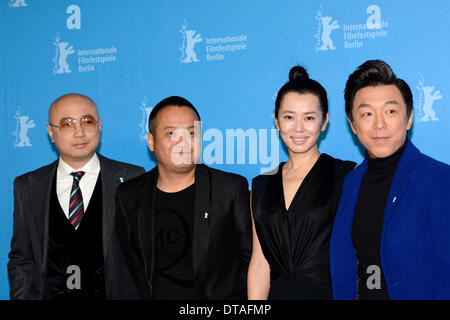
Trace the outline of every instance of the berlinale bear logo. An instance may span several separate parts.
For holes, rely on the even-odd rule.
[[[331,37],[331,33],[335,30],[340,28],[340,25],[338,24],[338,20],[333,20],[333,16],[324,16],[322,7],[321,6],[315,18],[318,22],[318,26],[317,31],[314,36],[317,40],[315,47],[315,52],[322,51],[331,50],[335,50],[336,48]],[[344,40],[353,26],[359,28],[357,29],[362,31],[369,30],[378,30],[383,28],[387,26],[387,22],[381,21],[381,10],[379,6],[375,5],[371,5],[366,8],[366,13],[369,14],[365,24],[351,25],[343,24],[344,33]],[[362,47],[362,42],[361,42],[359,47]]]
[[[437,121],[438,119],[436,116],[435,112],[432,108],[434,101],[442,99],[442,95],[441,95],[439,90],[435,91],[433,86],[426,86],[422,88],[424,95],[424,102],[423,107],[424,115],[421,120],[424,121]]]
[[[53,69],[53,73],[56,74],[71,73],[67,59],[68,55],[72,54],[75,52],[73,48],[73,46],[68,46],[70,45],[66,42],[60,41],[60,37],[59,33],[58,33],[53,44],[55,45],[56,49],[56,53],[53,59],[52,60],[55,64],[55,68]]]
[[[422,111],[418,115],[418,120],[422,122],[435,121],[439,121],[434,110],[432,107],[435,101],[442,99],[443,97],[440,92],[440,90],[435,90],[435,86],[424,86],[425,82],[423,76],[422,76],[417,87],[420,91],[418,102],[418,110]]]
[[[321,38],[322,42],[322,46],[318,49],[321,50],[335,50],[336,48],[333,43],[332,39],[330,37],[332,31],[339,28],[338,22],[339,21],[335,20],[331,22],[333,18],[331,16],[327,16],[325,17],[321,17],[322,26],[322,30],[323,30]]]
[[[187,30],[186,21],[180,31],[183,35],[183,42],[181,47],[178,47],[182,53],[180,60],[183,63],[200,62],[194,50],[195,45],[203,40],[200,34],[196,34],[196,30]]]
[[[331,38],[331,33],[340,27],[337,20],[333,21],[333,17],[329,16],[323,16],[323,9],[321,6],[315,18],[319,22],[318,30],[314,37],[317,39],[316,51],[335,50],[336,48]]]
[[[14,146],[14,148],[19,147],[27,147],[32,146],[32,145],[28,136],[28,130],[31,128],[35,127],[35,125],[34,120],[29,120],[30,117],[26,115],[21,115],[21,109],[19,105],[14,118],[17,120],[16,129],[13,133],[15,137]]]
[[[139,125],[141,129],[140,138],[140,140],[144,140],[147,138],[148,128],[148,122],[150,114],[153,108],[147,106],[147,99],[145,96],[139,107],[142,112],[142,119]]]

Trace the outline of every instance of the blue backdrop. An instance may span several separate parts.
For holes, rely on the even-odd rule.
[[[275,132],[272,115],[276,93],[287,79],[289,69],[296,64],[305,65],[311,77],[322,83],[329,93],[330,115],[329,129],[322,136],[319,150],[343,159],[362,161],[362,153],[347,124],[344,108],[343,91],[347,76],[365,60],[378,58],[387,61],[398,75],[409,83],[414,95],[415,119],[410,137],[422,151],[444,162],[450,163],[450,151],[448,147],[450,117],[447,105],[450,92],[449,68],[450,38],[450,2],[446,0],[427,2],[420,0],[388,1],[383,0],[311,1],[220,1],[72,0],[2,0],[0,6],[0,33],[2,46],[0,52],[0,127],[1,137],[0,204],[3,209],[0,216],[0,299],[8,299],[9,289],[6,266],[12,232],[13,202],[13,178],[55,160],[57,156],[47,136],[46,128],[49,104],[57,97],[67,92],[78,92],[92,97],[97,102],[102,120],[102,138],[100,152],[108,157],[144,166],[148,171],[154,165],[145,140],[147,118],[152,106],[169,95],[183,95],[198,108],[203,120],[203,161],[217,168],[242,174],[249,179],[276,166],[288,157]]]

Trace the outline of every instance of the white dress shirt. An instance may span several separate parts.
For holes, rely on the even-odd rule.
[[[59,202],[67,218],[69,217],[69,205],[70,197],[73,181],[73,177],[70,173],[78,171],[84,171],[85,173],[79,183],[83,199],[84,211],[86,211],[94,190],[100,170],[100,164],[96,152],[93,157],[81,168],[76,170],[63,161],[61,157],[59,159],[56,181],[56,191]]]

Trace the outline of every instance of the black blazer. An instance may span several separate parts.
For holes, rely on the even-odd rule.
[[[195,194],[193,220],[193,239],[192,243],[194,283],[196,288],[202,299],[246,299],[246,276],[251,253],[251,218],[249,208],[249,193],[247,180],[243,177],[238,175],[221,171],[200,164],[196,166],[195,179]],[[154,216],[155,196],[158,174],[157,166],[150,171],[141,176],[123,183],[118,190],[116,200],[116,223],[120,244],[132,275],[138,287],[142,299],[152,299],[152,280],[154,268],[155,237],[154,224]]]
[[[48,223],[51,189],[58,164],[58,160],[51,164],[17,177],[14,182],[14,213],[13,234],[11,244],[11,250],[9,254],[8,268],[10,287],[10,299],[44,299],[44,286],[46,278],[49,229]],[[107,299],[116,299],[137,298],[137,291],[130,275],[119,246],[114,224],[115,204],[114,199],[116,191],[122,180],[135,177],[145,172],[144,168],[112,160],[98,154],[101,171],[102,195],[102,218],[104,266]]]

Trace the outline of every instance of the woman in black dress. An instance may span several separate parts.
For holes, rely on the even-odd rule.
[[[337,208],[344,176],[356,166],[354,162],[340,160],[319,152],[317,144],[321,132],[325,130],[329,119],[327,96],[325,89],[317,82],[309,78],[305,69],[297,66],[290,70],[289,81],[279,90],[276,102],[274,116],[276,125],[289,153],[289,161],[280,163],[277,172],[259,176],[253,179],[251,204],[253,219],[253,250],[248,273],[248,299],[331,299],[332,295],[329,265],[329,242],[334,218]]]

